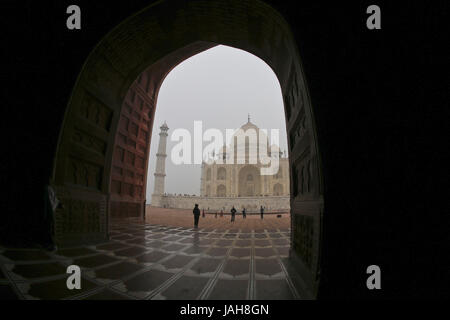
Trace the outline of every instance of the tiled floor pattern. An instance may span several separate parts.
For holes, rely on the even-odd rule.
[[[288,257],[290,232],[288,228],[252,230],[231,229],[227,230],[207,228],[197,230],[185,227],[174,227],[131,221],[113,222],[110,241],[98,245],[61,249],[53,253],[35,249],[10,249],[0,247],[0,299],[217,299],[301,299],[299,292],[287,270],[291,270]],[[73,264],[80,266],[82,270],[81,290],[68,290],[66,284],[67,276],[66,267]]]

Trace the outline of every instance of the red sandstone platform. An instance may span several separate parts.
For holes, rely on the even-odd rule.
[[[215,229],[219,230],[236,229],[243,231],[259,230],[282,229],[290,229],[290,213],[279,213],[275,214],[265,213],[263,219],[261,219],[259,214],[247,214],[246,220],[244,219],[241,212],[237,213],[234,224],[230,222],[231,218],[229,213],[227,211],[221,218],[219,213],[216,218],[214,213],[205,214],[206,217],[200,216],[199,224],[199,228]],[[178,209],[170,209],[147,206],[146,215],[146,223],[155,224],[180,227],[193,227],[194,221],[192,210]],[[277,215],[281,215],[280,219]]]

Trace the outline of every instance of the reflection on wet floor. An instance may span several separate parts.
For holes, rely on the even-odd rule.
[[[96,245],[61,249],[53,253],[35,249],[12,249],[0,247],[0,299],[274,299],[301,299],[301,293],[287,270],[292,270],[288,260],[290,239],[289,229],[278,229],[240,230],[196,229],[149,224],[133,221],[116,221],[112,223],[111,238],[108,242]],[[79,265],[82,270],[82,290],[68,290],[66,286],[66,267],[73,264]]]

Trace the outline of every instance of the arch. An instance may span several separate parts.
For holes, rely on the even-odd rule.
[[[210,185],[207,185],[206,189],[206,193],[205,196],[208,197],[211,195],[211,189]]]
[[[207,170],[206,176],[206,180],[209,181],[211,180],[211,170],[209,167]]]
[[[217,171],[217,179],[220,180],[225,180],[226,178],[226,169],[223,167],[219,167]]]
[[[291,257],[297,264],[312,297],[317,295],[320,271],[321,218],[323,214],[323,191],[315,126],[310,99],[297,47],[288,24],[278,12],[261,0],[231,0],[226,2],[215,0],[206,1],[172,2],[161,0],[143,9],[121,23],[105,36],[89,55],[78,77],[66,109],[55,156],[51,183],[61,201],[70,205],[63,208],[56,219],[56,240],[59,245],[90,243],[107,239],[109,219],[113,210],[140,217],[144,215],[148,158],[148,153],[159,86],[170,70],[186,58],[219,44],[242,49],[259,57],[271,67],[279,80],[284,102],[291,173],[291,190],[296,191],[291,195],[292,241]],[[298,168],[304,167],[311,160],[310,185],[312,191],[307,194],[299,192]],[[259,185],[254,184],[255,194],[260,194]]]
[[[238,195],[242,197],[253,196],[257,196],[261,194],[261,179],[259,170],[256,166],[252,165],[246,165],[239,170],[238,179]]]
[[[225,185],[222,184],[217,186],[217,193],[216,193],[218,197],[226,197],[226,189]]]
[[[273,195],[278,196],[283,195],[283,185],[279,183],[276,183],[273,187]]]

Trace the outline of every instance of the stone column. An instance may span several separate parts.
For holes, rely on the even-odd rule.
[[[159,135],[160,137],[158,151],[156,155],[157,159],[154,175],[155,179],[153,196],[156,196],[155,200],[164,194],[165,186],[164,188],[165,182],[165,163],[167,155],[166,152],[167,138],[168,134],[167,132],[169,129],[165,121],[164,123],[160,128],[161,130]],[[157,202],[153,204],[158,205]]]

